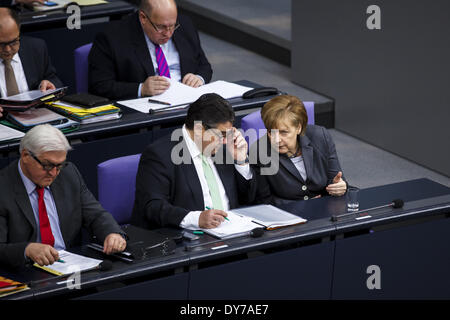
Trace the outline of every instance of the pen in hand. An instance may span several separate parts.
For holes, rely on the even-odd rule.
[[[210,210],[213,209],[208,206],[206,206],[207,211],[208,210]],[[231,221],[226,217],[223,218],[226,219],[227,221]]]

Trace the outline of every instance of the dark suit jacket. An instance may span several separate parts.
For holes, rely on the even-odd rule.
[[[107,235],[111,233],[124,233],[111,215],[105,211],[87,188],[79,172],[73,164],[69,165],[61,171],[50,187],[52,192],[58,214],[61,233],[67,249],[80,244],[82,227],[84,227],[103,242]],[[16,267],[25,264],[24,250],[30,242],[36,242],[37,234],[37,227],[30,201],[18,170],[18,162],[16,161],[0,171],[0,263]]]
[[[63,86],[61,80],[57,77],[55,69],[52,65],[49,57],[47,47],[44,41],[40,39],[23,36],[20,41],[19,56],[21,60],[29,90],[34,90],[38,89],[39,85],[42,80],[50,80],[57,88]]]
[[[148,146],[141,156],[136,179],[136,194],[132,220],[133,224],[150,228],[169,226],[178,226],[186,215],[191,211],[203,211],[205,208],[200,181],[197,174],[185,142],[182,137],[179,141],[170,141],[169,135]],[[256,191],[256,176],[253,172],[253,178],[247,181],[236,170],[233,164],[215,164],[217,170],[229,200],[230,208],[235,208],[241,205],[250,204],[254,199]],[[171,158],[171,152],[176,145],[179,152],[180,157],[187,156],[191,163],[174,164]]]
[[[279,169],[277,173],[273,175],[260,175],[261,168],[270,166],[270,164],[263,164],[268,161],[261,161],[259,154],[257,158],[257,164],[253,166],[258,175],[258,189],[256,203],[269,203],[277,205],[294,200],[303,200],[311,198],[318,195],[328,195],[325,187],[330,184],[338,172],[342,170],[337,155],[334,143],[329,133],[324,127],[308,124],[305,135],[298,138],[300,143],[306,171],[307,178],[305,182],[296,167],[286,155],[279,154]],[[269,157],[274,158],[270,153],[270,141],[267,135],[263,135],[251,149],[250,154],[258,154],[258,150],[263,142],[268,144]]]
[[[155,72],[142,28],[139,21],[138,13],[134,13],[125,19],[117,23],[113,23],[104,31],[97,35],[89,55],[89,92],[113,100],[137,98],[139,84],[144,82],[150,76],[154,76]],[[198,34],[190,19],[182,15],[177,15],[180,26],[174,33],[172,38],[179,53],[182,78],[187,73],[200,74],[208,84],[212,76],[212,69],[200,45]]]

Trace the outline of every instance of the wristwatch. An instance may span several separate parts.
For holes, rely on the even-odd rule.
[[[249,163],[249,159],[247,155],[245,159],[246,160],[241,161],[237,160],[234,160],[234,164],[241,165],[247,164]]]

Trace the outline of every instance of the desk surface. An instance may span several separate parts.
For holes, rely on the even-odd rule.
[[[60,9],[38,12],[24,7],[20,13],[22,31],[36,31],[36,27],[53,27],[59,24],[66,24],[66,20],[70,15],[66,13],[66,9]],[[126,1],[118,0],[108,0],[108,3],[98,5],[81,7],[81,19],[83,20],[114,15],[119,15],[121,16],[133,12],[136,8]]]
[[[182,121],[185,117],[187,113],[187,109],[171,110],[151,115],[136,111],[119,105],[121,107],[123,115],[120,119],[112,120],[89,124],[83,124],[76,130],[65,135],[69,140],[74,139],[80,139],[89,138],[90,141],[95,135],[100,134],[102,135],[115,134],[119,132],[126,132],[130,130],[135,130]],[[260,107],[274,96],[265,97],[250,99],[235,98],[229,100],[232,105],[235,112],[246,109],[250,109]],[[20,140],[7,142],[0,142],[0,152],[19,148]],[[256,87],[260,86],[250,81],[242,80],[236,83],[251,87]]]
[[[205,245],[188,252],[184,250],[185,243],[177,247],[174,254],[167,256],[138,261],[131,264],[115,261],[112,270],[103,272],[97,271],[91,271],[82,275],[82,288],[89,288],[112,282],[121,281],[155,273],[193,265],[207,261],[212,261],[245,253],[281,247],[292,244],[305,243],[309,241],[321,241],[332,236],[350,231],[365,229],[400,221],[411,221],[425,216],[430,217],[446,214],[450,211],[450,188],[444,186],[427,179],[419,179],[360,190],[360,207],[365,208],[382,205],[394,198],[401,198],[406,202],[402,209],[381,209],[373,218],[361,220],[349,219],[342,221],[332,222],[330,218],[333,214],[341,214],[345,206],[345,199],[341,198],[327,197],[312,200],[296,202],[285,208],[296,214],[308,219],[308,223],[265,232],[261,238],[251,238],[243,237],[222,241],[229,246],[218,250],[210,249],[223,243]],[[53,276],[34,268],[24,268],[20,270],[10,271],[4,269],[0,270],[0,275],[9,277],[15,280],[26,282],[48,279],[48,281],[35,286],[30,290],[10,296],[9,299],[27,299],[35,297],[43,298],[70,293],[65,285],[56,285],[57,281],[52,280]],[[215,239],[205,234],[201,239],[188,244],[205,243]],[[99,257],[88,248],[82,248],[81,253],[95,257]]]

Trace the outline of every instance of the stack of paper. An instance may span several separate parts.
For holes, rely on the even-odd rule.
[[[240,97],[246,92],[253,89],[253,88],[248,87],[220,80],[195,88],[186,85],[173,79],[169,79],[170,83],[170,87],[163,93],[159,95],[152,96],[150,100],[155,100],[168,103],[174,109],[184,107],[198,99],[202,95],[208,93],[215,93],[221,96],[225,99],[230,99]],[[122,105],[144,113],[148,113],[150,109],[153,110],[157,110],[163,108],[167,108],[167,105],[156,104],[149,102],[149,97],[145,98],[119,101],[117,103]]]
[[[60,251],[58,251],[60,260],[64,262],[56,262],[51,265],[47,266],[41,266],[36,263],[33,265],[36,267],[58,276],[63,275],[68,275],[76,272],[80,272],[95,269],[103,261],[79,255],[63,250]]]
[[[121,117],[121,109],[111,104],[96,107],[86,108],[65,102],[61,101],[49,103],[46,105],[53,110],[68,117],[80,122],[82,124],[94,123],[109,120],[117,119]]]
[[[4,297],[5,296],[23,291],[28,290],[29,288],[26,284],[19,282],[3,277],[0,276],[0,297]]]

